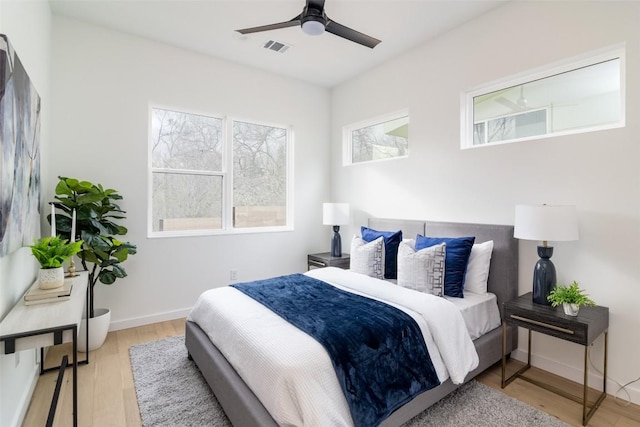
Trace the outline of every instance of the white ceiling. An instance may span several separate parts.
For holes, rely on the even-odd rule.
[[[303,0],[50,0],[52,12],[175,46],[295,78],[325,87],[332,87],[490,10],[509,0],[326,0],[325,12],[333,20],[383,41],[376,48],[370,49],[328,33],[317,36],[306,36],[298,26],[243,36],[233,30],[291,20],[301,12],[305,4]],[[261,47],[269,40],[282,42],[293,46],[284,53],[277,53]]]

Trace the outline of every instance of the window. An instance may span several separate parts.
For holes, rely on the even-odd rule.
[[[234,227],[240,228],[255,227],[274,227],[286,225],[287,169],[287,129],[284,128],[233,121],[233,173]]]
[[[624,126],[624,48],[616,47],[534,71],[518,77],[513,77],[466,92],[462,95],[461,148],[483,146],[614,128]]]
[[[409,116],[407,111],[402,111],[377,118],[346,126],[343,130],[344,138],[344,165],[403,157],[408,155]]]
[[[290,142],[292,131],[286,127],[152,108],[151,113],[150,158],[151,167],[150,236],[205,234],[236,231],[266,231],[287,229],[291,228],[290,201]]]

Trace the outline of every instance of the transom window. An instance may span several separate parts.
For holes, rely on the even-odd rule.
[[[625,119],[624,62],[624,47],[618,46],[533,71],[481,87],[462,94],[461,147],[466,148],[542,138],[622,127]]]
[[[409,120],[408,111],[405,110],[343,127],[344,165],[403,157],[408,156]]]
[[[151,170],[150,215],[149,236],[185,235],[241,231],[271,231],[291,228],[290,199],[290,149],[292,133],[288,127],[169,110],[160,108],[151,108],[150,158]]]

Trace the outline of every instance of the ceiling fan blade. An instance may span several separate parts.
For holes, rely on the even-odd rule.
[[[254,27],[237,30],[236,31],[242,34],[247,34],[266,31],[291,27],[295,26],[299,26],[301,23],[302,14],[301,14],[288,21],[261,26]]]
[[[362,45],[373,49],[376,45],[380,43],[381,41],[375,38],[362,33],[345,26],[329,19],[325,29],[328,32],[338,36]]]
[[[500,97],[495,99],[496,102],[512,110],[513,111],[521,111],[522,109],[519,105],[513,102],[502,96]]]

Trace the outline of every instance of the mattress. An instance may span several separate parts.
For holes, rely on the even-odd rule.
[[[472,341],[501,325],[501,319],[496,295],[492,293],[480,294],[469,292],[464,292],[464,298],[458,298],[445,296],[445,298],[456,306],[461,313]]]
[[[328,355],[320,344],[257,302],[231,287],[223,287],[204,292],[187,318],[199,325],[251,389],[279,425],[288,426],[353,426],[351,415]],[[461,313],[446,300],[422,293],[416,298],[414,292],[365,276],[334,268],[312,270],[306,274],[338,287],[384,301],[400,308],[416,320],[421,329],[439,379],[444,382],[449,377],[456,383],[461,383],[466,375],[478,365],[478,357]]]
[[[461,313],[472,341],[501,325],[501,318],[496,295],[489,292],[482,294],[472,292],[464,291],[464,298],[444,296],[444,298],[454,304]],[[384,280],[397,286],[397,280],[389,279]]]

